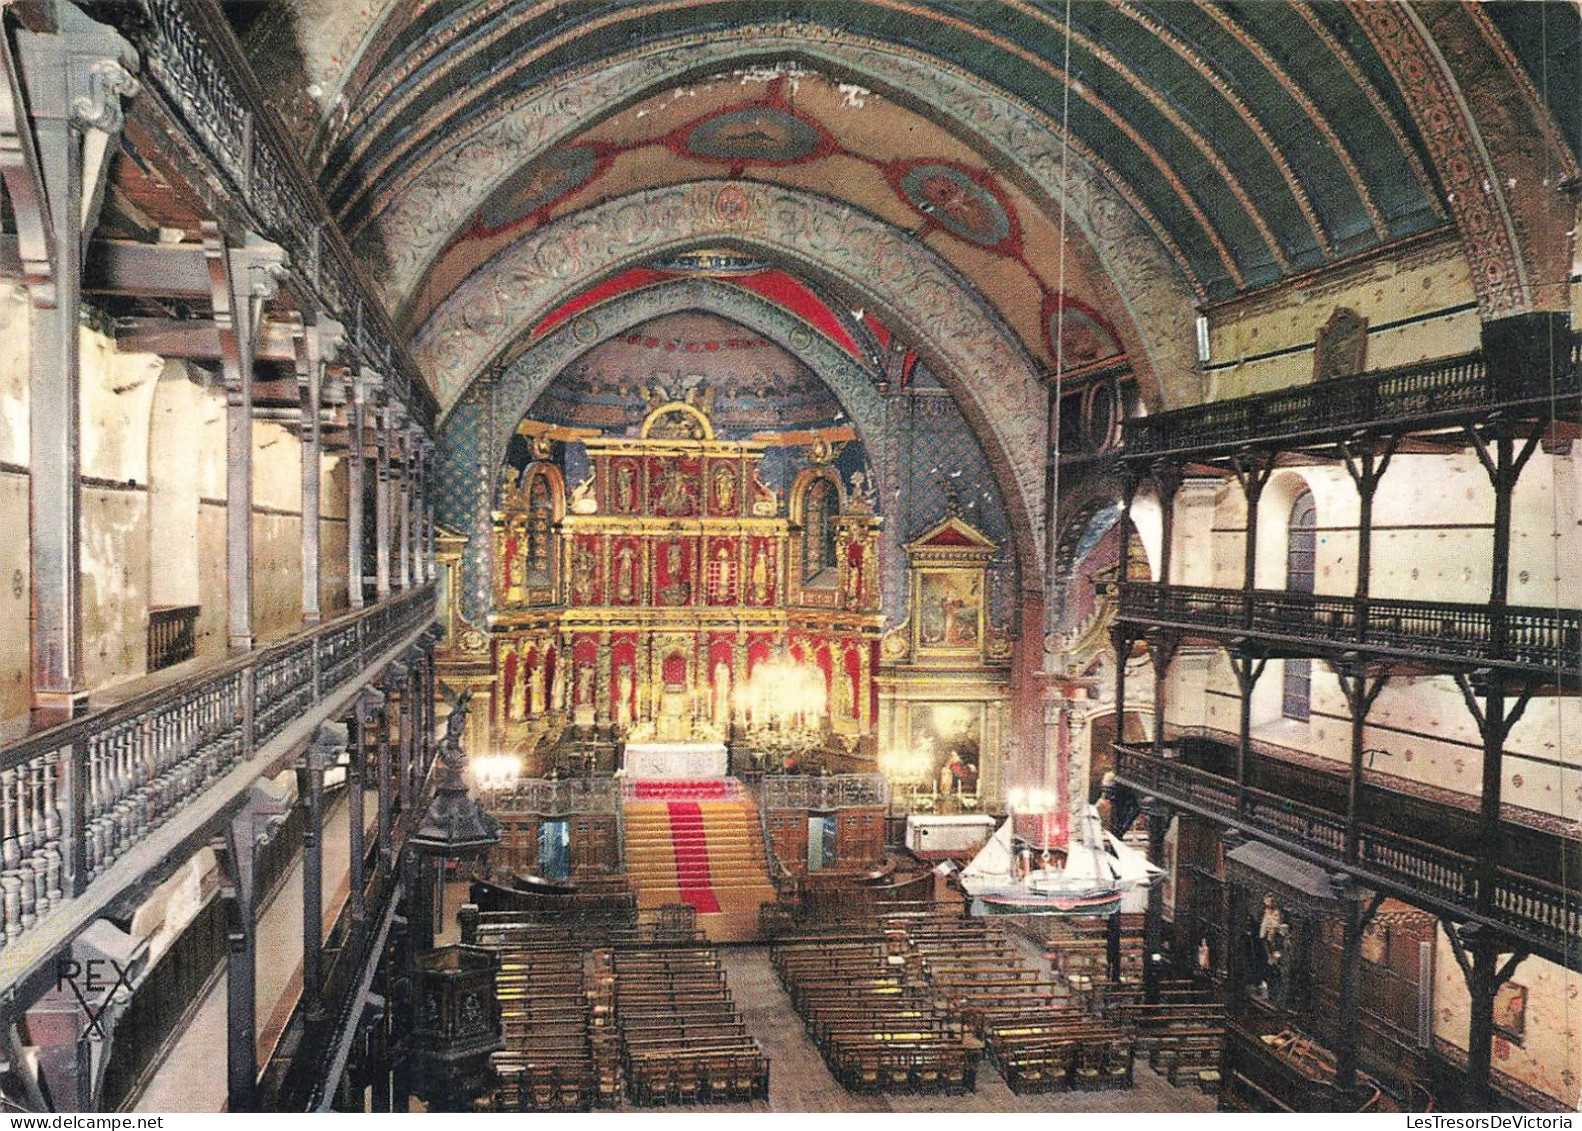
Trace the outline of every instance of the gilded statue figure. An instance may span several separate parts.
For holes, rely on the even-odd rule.
[[[735,500],[735,477],[733,472],[728,466],[720,466],[714,471],[713,481],[715,505],[718,512],[726,513],[732,510]]]
[[[622,545],[616,556],[616,571],[617,599],[623,603],[630,603],[635,598],[635,553],[630,543]]]
[[[693,508],[694,500],[693,485],[685,475],[678,464],[672,461],[667,461],[661,474],[661,492],[658,504],[658,513],[669,514],[685,514]]]
[[[635,483],[636,473],[634,467],[629,463],[623,463],[618,465],[616,472],[616,506],[623,513],[631,513],[635,508]]]
[[[761,543],[756,549],[752,568],[750,593],[752,602],[757,605],[766,605],[771,599],[771,583],[766,552]]]
[[[572,571],[573,593],[580,604],[592,604],[595,599],[595,586],[597,570],[597,558],[593,551],[586,546],[577,546],[573,553]]]

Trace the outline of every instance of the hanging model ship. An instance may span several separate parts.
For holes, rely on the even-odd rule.
[[[1123,897],[1161,871],[1147,862],[1145,855],[1103,830],[1097,809],[1086,805],[1075,823],[1075,834],[1068,838],[1063,867],[1050,867],[1050,847],[1036,849],[1043,867],[1030,867],[1036,848],[1016,837],[1009,817],[959,875],[960,884],[971,900],[971,915],[1112,915],[1121,909]]]

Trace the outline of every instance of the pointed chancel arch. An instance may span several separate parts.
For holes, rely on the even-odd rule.
[[[1064,200],[1070,222],[1097,261],[1096,277],[1114,287],[1114,298],[1126,315],[1120,328],[1142,389],[1165,407],[1201,393],[1193,340],[1181,327],[1193,324],[1196,298],[1185,272],[1184,259],[1159,222],[1123,190],[1124,182],[1072,137],[1064,150],[1057,124],[996,87],[939,59],[921,59],[896,46],[813,25],[773,25],[730,31],[615,57],[504,101],[500,111],[413,174],[402,171],[393,188],[369,203],[375,216],[355,241],[364,254],[385,257],[389,267],[378,278],[393,309],[403,311],[439,256],[494,190],[521,167],[623,107],[687,78],[733,66],[789,57],[853,80],[911,107],[922,107],[950,131],[984,152],[985,158],[1053,202]]]
[[[1036,367],[1015,338],[975,292],[923,243],[875,218],[815,194],[753,182],[700,181],[613,199],[553,222],[507,248],[463,283],[427,322],[412,348],[446,403],[452,405],[553,310],[615,273],[658,256],[702,246],[731,245],[796,267],[873,307],[927,358],[978,435],[1007,506],[1023,589],[1035,593],[1042,577],[1043,480],[1047,442],[1047,397]]]

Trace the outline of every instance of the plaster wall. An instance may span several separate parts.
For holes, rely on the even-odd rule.
[[[1374,704],[1365,733],[1366,748],[1377,751],[1367,762],[1367,769],[1474,797],[1481,795],[1482,740],[1458,688],[1448,676],[1392,679]],[[1502,802],[1575,823],[1582,819],[1582,751],[1573,737],[1582,732],[1582,704],[1573,697],[1552,697],[1533,700],[1507,742],[1503,768]],[[1269,663],[1254,693],[1254,738],[1328,759],[1343,768],[1350,760],[1350,715],[1335,675],[1324,663],[1313,664],[1310,720],[1305,723],[1280,716],[1281,662]],[[1173,670],[1167,721],[1178,726],[1205,726],[1235,735],[1239,727],[1239,695],[1226,653],[1218,650],[1208,668],[1207,685],[1200,696]]]
[[[1524,1020],[1520,1037],[1494,1033],[1492,1068],[1560,1103],[1567,1110],[1577,1110],[1582,1099],[1582,974],[1530,956],[1517,967],[1509,984],[1526,989]],[[1465,1051],[1469,1040],[1470,999],[1464,978],[1442,926],[1436,932],[1433,1029],[1434,1037]]]
[[[29,477],[23,472],[0,468],[0,530],[15,532],[15,536],[0,539],[0,721],[27,713],[30,700],[30,567],[28,539],[21,534],[28,530]]]
[[[271,422],[255,422],[253,432],[253,571],[254,631],[259,638],[275,637],[295,630],[301,626],[301,445],[295,436],[282,426]]]
[[[1430,240],[1396,256],[1321,273],[1307,282],[1267,296],[1254,296],[1218,307],[1209,316],[1208,400],[1216,401],[1312,382],[1314,337],[1338,307],[1348,307],[1369,319],[1366,367],[1373,370],[1476,350],[1480,343],[1480,326],[1468,264],[1454,239]]]
[[[1370,594],[1376,598],[1487,602],[1491,583],[1494,496],[1487,476],[1475,453],[1403,454],[1394,457],[1374,499]],[[1528,462],[1513,497],[1509,601],[1518,605],[1575,607],[1582,602],[1582,576],[1568,564],[1582,559],[1582,473],[1575,455],[1539,451]],[[1256,575],[1259,588],[1284,588],[1289,515],[1294,498],[1304,486],[1312,491],[1318,511],[1316,592],[1331,595],[1354,594],[1357,579],[1359,499],[1345,469],[1311,465],[1275,471],[1260,501]],[[1236,588],[1242,584],[1246,505],[1241,486],[1228,478],[1215,487],[1184,487],[1176,508],[1177,556],[1173,571],[1177,583]]]
[[[151,408],[164,363],[152,354],[119,354],[112,339],[85,327],[80,337],[81,489],[82,517],[79,538],[81,578],[83,678],[87,690],[92,692],[147,673],[146,619],[150,603],[149,484],[148,433]]]
[[[2,285],[0,289],[0,463],[22,466],[29,464],[29,388],[29,309],[26,288],[16,285]]]

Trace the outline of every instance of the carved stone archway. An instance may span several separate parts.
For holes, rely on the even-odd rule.
[[[1064,152],[1055,123],[987,82],[943,61],[816,24],[767,24],[695,37],[618,56],[502,103],[499,113],[439,154],[386,203],[356,240],[362,252],[390,257],[381,282],[392,309],[402,309],[440,254],[492,192],[522,165],[577,135],[617,109],[693,75],[776,57],[793,58],[858,82],[913,108],[923,107],[949,131],[991,151],[985,157],[1054,202],[1064,201],[1068,218],[1097,259],[1099,281],[1111,287],[1132,328],[1122,327],[1141,387],[1161,408],[1196,399],[1202,391],[1192,334],[1183,332],[1195,319],[1194,297],[1177,253],[1106,172],[1099,158],[1073,143]]]

